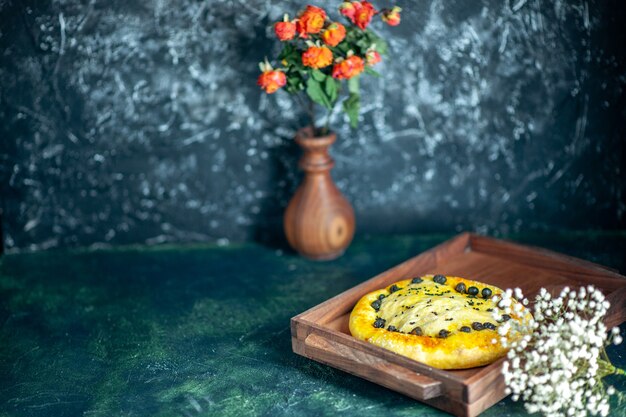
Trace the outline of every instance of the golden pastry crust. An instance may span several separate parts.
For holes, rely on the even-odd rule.
[[[349,327],[353,336],[415,360],[440,369],[463,369],[486,365],[505,355],[508,350],[500,344],[497,329],[500,324],[493,317],[493,311],[498,308],[492,297],[504,292],[497,287],[459,277],[445,276],[445,282],[441,283],[443,275],[439,275],[435,283],[433,275],[426,275],[418,278],[399,281],[386,288],[369,293],[360,299],[351,313]],[[521,313],[505,316],[505,320],[525,321],[532,317],[522,305]],[[471,287],[478,289],[478,295],[471,295],[466,292]],[[456,288],[458,284],[464,284],[466,290],[460,293]]]

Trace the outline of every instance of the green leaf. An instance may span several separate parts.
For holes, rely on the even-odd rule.
[[[378,78],[381,77],[381,74],[374,70],[370,67],[366,67],[365,69],[365,73],[366,73],[373,76]]]
[[[320,82],[324,82],[325,78],[326,80],[326,75],[323,73],[318,69],[314,69],[311,71],[311,75],[314,80]]]
[[[383,55],[387,54],[388,50],[388,45],[386,41],[382,38],[372,31],[369,31],[369,38],[371,43],[376,45],[376,49],[379,53]]]
[[[347,99],[343,103],[343,108],[346,113],[347,114],[352,128],[356,128],[358,125],[358,118],[360,110],[360,94],[351,93]]]
[[[287,83],[286,90],[290,93],[295,93],[304,89],[304,83],[302,78],[298,72],[287,72]]]
[[[312,77],[307,80],[307,87],[306,92],[309,97],[316,103],[321,105],[327,108],[331,108],[331,104],[323,89],[321,84]]]
[[[294,46],[290,44],[284,44],[283,48],[278,57],[278,61],[286,61],[287,67],[296,68],[304,68],[302,63],[301,56],[301,52]]]
[[[342,42],[334,48],[336,50],[332,52],[338,51],[343,55],[345,55],[349,51],[351,46],[351,42],[347,41],[344,41]],[[334,57],[335,56],[338,54],[334,53]]]
[[[285,44],[282,50],[278,56],[279,61],[280,60],[285,60],[290,61],[288,60],[292,59],[295,53],[296,52],[294,47],[293,46],[289,44]]]
[[[381,54],[383,55],[387,55],[388,53],[388,45],[386,41],[381,38],[378,38],[375,42],[376,46],[376,50]]]
[[[287,54],[288,54],[289,46],[290,45],[286,44],[281,51],[278,56],[279,61],[280,60],[284,59]]]
[[[348,79],[347,83],[348,85],[348,89],[351,94],[354,94],[359,95],[359,78],[360,77],[356,76],[349,79]]]
[[[338,89],[337,82],[331,77],[326,77],[324,88],[325,92],[328,97],[328,98],[332,105],[337,100],[338,94]]]

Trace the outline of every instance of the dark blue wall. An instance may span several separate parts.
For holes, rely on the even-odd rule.
[[[270,25],[286,11],[293,15],[304,3],[299,1],[83,0],[46,1],[0,0],[1,61],[0,70],[0,180],[5,245],[10,249],[84,245],[261,239],[279,239],[281,213],[299,178],[296,168],[297,152],[290,138],[306,119],[285,93],[266,97],[255,85],[258,61],[277,52]],[[341,116],[332,120],[340,138],[333,150],[337,163],[333,177],[356,209],[359,232],[405,232],[471,230],[500,234],[532,230],[615,228],[625,227],[624,181],[626,98],[626,20],[622,1],[450,0],[397,1],[405,10],[400,28],[376,26],[391,42],[393,58],[379,68],[384,77],[363,82],[367,101],[358,131],[351,131]],[[318,5],[334,8],[339,1],[316,1]]]

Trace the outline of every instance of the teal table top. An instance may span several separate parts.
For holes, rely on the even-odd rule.
[[[2,256],[0,262],[0,417],[58,416],[238,416],[444,416],[448,415],[380,386],[291,353],[289,318],[451,237],[441,235],[362,237],[356,240],[343,257],[333,262],[313,262],[283,251],[258,245],[132,248],[91,251],[59,251]],[[563,234],[514,236],[511,240],[544,247],[626,271],[626,233]],[[481,414],[486,417],[527,416],[522,405],[507,398]],[[609,356],[617,366],[626,367],[626,348],[622,345],[609,348]],[[611,416],[626,416],[626,410],[614,402]],[[625,380],[614,380],[617,389],[626,393]]]

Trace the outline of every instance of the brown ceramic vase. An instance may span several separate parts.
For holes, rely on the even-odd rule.
[[[336,141],[336,135],[332,133],[325,136],[315,137],[311,126],[298,131],[295,140],[303,150],[303,155],[298,166],[306,173],[303,181],[296,191],[287,208],[284,217],[284,227],[287,239],[292,248],[305,257],[316,260],[329,260],[337,258],[343,253],[350,243],[354,234],[355,223],[353,210],[350,204],[339,191],[333,182],[330,172],[335,163],[328,153],[329,147]]]

